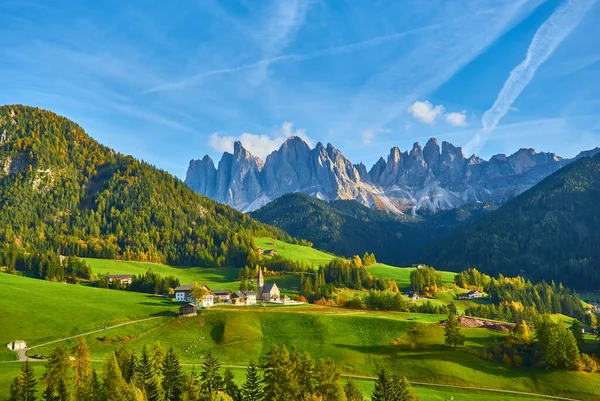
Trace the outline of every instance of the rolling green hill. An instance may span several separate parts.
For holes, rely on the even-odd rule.
[[[394,265],[404,265],[419,262],[418,253],[422,248],[462,225],[479,218],[495,208],[492,204],[483,204],[467,206],[430,216],[397,216],[363,206],[356,201],[344,200],[326,202],[302,193],[285,194],[250,215],[263,222],[280,228],[297,238],[301,238],[312,242],[316,248],[347,257],[367,252],[374,253],[379,261]]]
[[[423,253],[422,258],[440,269],[458,271],[470,266],[493,275],[500,273],[509,276],[520,274],[535,281],[543,280],[560,282],[578,290],[597,290],[600,286],[600,209],[597,204],[600,197],[600,154],[590,158],[583,158],[560,170],[482,219],[461,229],[434,245]]]
[[[262,237],[260,238],[255,238],[255,242],[256,246],[265,249],[274,249],[282,256],[287,259],[295,261],[309,264],[315,267],[327,264],[337,256],[310,247],[301,245],[288,243],[283,241],[277,240],[270,238]],[[267,258],[270,256],[264,256]]]
[[[237,211],[196,194],[177,178],[146,163],[118,153],[100,144],[88,136],[80,126],[51,112],[19,105],[0,106],[0,128],[7,136],[0,144],[0,241],[22,247],[30,251],[51,251],[65,255],[143,260],[179,265],[240,267],[246,264],[254,236],[265,235],[277,238],[291,238],[279,230],[262,224]]]

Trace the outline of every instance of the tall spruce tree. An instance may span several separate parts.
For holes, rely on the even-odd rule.
[[[224,387],[224,392],[231,397],[233,401],[241,401],[241,395],[239,387],[235,384],[234,379],[234,374],[230,368],[227,368],[224,373],[223,379]]]
[[[347,400],[348,401],[364,401],[363,395],[362,393],[356,384],[353,380],[349,379],[345,384],[344,386],[344,390]]]
[[[183,378],[182,387],[182,399],[185,401],[197,401],[199,398],[200,390],[200,386],[198,376],[195,371],[191,371],[193,372],[188,372],[184,374]]]
[[[323,401],[346,401],[346,396],[343,388],[339,380],[340,374],[334,362],[331,358],[326,359],[320,359],[316,366],[314,375],[316,379],[315,393],[322,397]]]
[[[127,398],[126,397],[127,383],[123,377],[115,354],[111,354],[105,364],[103,375],[104,382],[103,389],[104,400],[109,401],[121,401]]]
[[[444,329],[445,343],[448,346],[456,347],[464,345],[465,340],[465,336],[462,334],[458,320],[455,314],[449,312],[447,321]]]
[[[290,363],[290,354],[285,346],[279,348],[273,345],[267,355],[266,362],[264,366],[264,397],[266,400],[281,401],[291,401],[298,399],[299,387],[296,375],[289,369]]]
[[[161,401],[162,398],[159,386],[157,380],[157,374],[154,361],[146,345],[143,345],[137,369],[138,372],[137,383],[145,395],[148,401]]]
[[[381,369],[379,373],[375,383],[374,391],[371,397],[372,401],[397,401],[395,391],[396,389],[394,384],[393,379],[385,369]]]
[[[212,356],[212,352],[208,351],[206,355],[202,364],[202,370],[200,374],[200,384],[202,392],[207,395],[221,391],[224,389],[223,379],[219,372],[220,367],[220,363],[217,359]]]
[[[415,393],[411,386],[406,377],[394,376],[393,378],[395,390],[396,398],[397,396],[397,401],[418,401],[419,397]]]
[[[165,356],[162,367],[162,383],[165,401],[181,401],[183,393],[182,389],[184,377],[182,369],[177,355],[172,347],[170,347]]]
[[[102,401],[105,399],[104,388],[95,369],[92,370],[90,385],[90,394],[89,401]]]
[[[581,323],[578,319],[573,319],[573,321],[571,329],[577,345],[579,351],[581,351],[584,341],[583,329],[583,325]]]
[[[242,387],[241,394],[242,392],[242,401],[263,401],[263,393],[260,375],[259,374],[257,364],[251,360],[246,370],[246,379]]]
[[[30,363],[27,360],[21,367],[19,375],[14,380],[10,388],[10,396],[9,401],[35,401],[37,392],[36,388],[37,382],[35,378],[35,373]]]
[[[74,375],[73,384],[74,397],[75,401],[90,401],[92,372],[89,348],[84,338],[80,337],[78,344],[75,348],[73,354],[75,360],[73,364]]]
[[[55,396],[57,401],[67,401],[69,398],[70,376],[70,365],[69,354],[67,350],[63,345],[58,345],[53,351],[49,357],[43,379],[47,389]]]

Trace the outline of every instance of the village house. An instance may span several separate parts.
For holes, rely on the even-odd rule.
[[[263,253],[266,256],[272,256],[277,255],[277,250],[273,249],[266,249],[268,250],[264,250]]]
[[[16,340],[7,344],[7,348],[10,350],[16,351],[27,348],[26,342],[22,340]]]
[[[133,275],[127,274],[115,274],[113,275],[109,275],[108,278],[109,283],[113,283],[113,282],[117,281],[122,285],[132,285]]]
[[[175,302],[192,302],[194,301],[191,296],[191,291],[195,285],[191,284],[189,285],[182,285],[174,289],[175,297]],[[207,292],[203,298],[200,307],[205,308],[212,307],[214,304],[214,299],[215,295],[206,285],[202,284],[201,285]]]
[[[236,291],[231,296],[231,302],[235,305],[256,305],[256,299],[257,299],[255,291]]]
[[[215,300],[218,299],[225,303],[227,303],[231,301],[231,297],[232,293],[230,290],[214,290],[212,291],[215,297]]]
[[[261,269],[259,269],[258,278],[257,288],[258,296],[257,294],[258,299],[264,302],[275,301],[280,301],[280,291],[275,283],[269,283],[265,284],[263,274]]]
[[[257,248],[256,253],[260,255],[262,255],[264,253],[264,249],[262,248]]]
[[[412,264],[413,269],[414,268],[421,269],[425,267],[425,265],[421,264]]]
[[[246,297],[246,305],[256,305],[256,303],[257,297],[255,292],[253,291],[244,291],[243,293]]]
[[[420,298],[419,294],[415,291],[409,291],[408,293],[404,293],[403,295],[408,298],[412,300],[419,300]]]
[[[483,297],[483,293],[481,291],[477,290],[472,290],[467,293],[463,294],[460,294],[459,297],[461,299],[470,299],[481,298]]]
[[[179,316],[196,316],[197,314],[197,307],[194,303],[189,303],[184,305],[179,308]]]

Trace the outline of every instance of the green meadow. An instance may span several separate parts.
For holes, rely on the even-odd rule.
[[[192,284],[195,282],[203,283],[212,289],[222,289],[236,291],[239,289],[239,269],[227,268],[183,267],[176,267],[155,263],[113,260],[85,258],[86,263],[90,265],[94,274],[129,274],[144,275],[149,269],[154,272],[163,276],[174,276],[178,278],[181,284]],[[274,282],[286,293],[293,293],[290,289],[299,287],[300,281],[298,275],[287,275],[283,276],[266,277],[265,282]]]
[[[277,250],[278,254],[288,259],[300,262],[304,262],[313,266],[316,267],[327,263],[336,257],[336,256],[316,249],[300,245],[292,244],[269,238],[255,238],[255,246],[265,249],[273,249]],[[269,255],[264,257],[269,258]]]

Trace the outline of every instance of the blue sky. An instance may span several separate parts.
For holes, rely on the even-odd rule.
[[[293,0],[101,1],[63,1],[1,0],[0,5],[0,104],[22,103],[49,109],[75,120],[95,139],[124,153],[134,155],[183,178],[190,159],[209,154],[216,159],[238,138],[254,153],[263,157],[291,134],[301,135],[311,144],[331,142],[354,162],[364,161],[368,167],[395,145],[408,150],[416,140],[423,144],[431,136],[457,144],[484,157],[528,147],[570,156],[600,144],[600,0],[449,0],[357,1]]]

